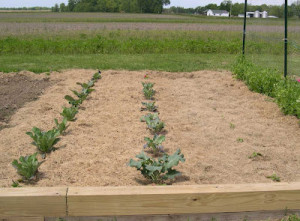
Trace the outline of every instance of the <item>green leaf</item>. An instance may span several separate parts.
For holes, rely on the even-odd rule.
[[[155,138],[156,143],[161,144],[164,140],[165,142],[165,136],[161,135],[163,136],[159,136],[156,140]]]
[[[167,173],[165,174],[163,178],[166,179],[173,179],[177,176],[181,175],[181,173],[180,172],[173,169],[169,169]]]
[[[129,166],[132,167],[137,167],[135,168],[140,169],[142,167],[142,163],[138,161],[134,161],[132,158],[129,163]]]
[[[177,166],[179,163],[180,162],[178,161],[185,162],[184,155],[180,155],[181,152],[179,148],[174,154],[168,157],[168,161],[165,166],[166,170],[168,170],[174,166]]]
[[[140,154],[136,155],[136,157],[143,160],[146,160],[151,159],[142,151]]]
[[[147,142],[151,142],[152,140],[150,138],[146,137],[144,137],[144,140]]]
[[[74,101],[76,100],[72,97],[68,95],[66,95],[65,98],[67,100],[70,102]]]
[[[146,169],[152,172],[158,171],[159,172],[162,170],[162,166],[156,166],[146,165]]]

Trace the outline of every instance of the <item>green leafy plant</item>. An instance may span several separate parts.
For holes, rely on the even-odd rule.
[[[82,86],[82,88],[89,88],[94,86],[94,80],[91,80],[87,83],[82,83],[78,82],[75,84]]]
[[[237,61],[233,68],[234,76],[238,79],[245,81],[250,90],[252,90],[256,92],[265,94],[273,98],[279,106],[284,114],[294,115],[300,119],[300,104],[298,101],[300,97],[300,84],[292,78],[283,78],[280,73],[276,70],[272,69],[268,69],[257,66],[252,63],[241,57]]]
[[[155,102],[148,102],[150,103],[146,102],[142,102],[142,105],[145,106],[140,109],[145,110],[147,110],[153,112],[155,112],[157,110],[157,106],[155,106]]]
[[[275,175],[277,174],[272,174],[271,176],[267,176],[267,178],[271,179],[275,182],[280,182],[281,181],[279,176]]]
[[[152,148],[153,151],[155,155],[156,154],[159,152],[163,152],[163,146],[161,145],[164,140],[165,142],[165,136],[160,136],[156,134],[155,134],[153,138],[154,139],[148,138],[150,137],[146,137],[143,139],[147,142],[144,146],[144,148]]]
[[[61,113],[61,117],[62,116],[68,120],[66,121],[74,121],[75,119],[75,117],[78,112],[78,108],[77,107],[73,107],[74,106],[67,108],[68,107],[63,107],[63,112]]]
[[[16,160],[13,161],[12,164],[17,170],[18,174],[22,176],[23,180],[28,181],[33,180],[35,177],[38,171],[38,169],[41,164],[37,159],[37,153],[35,153],[35,154],[27,156],[22,156],[19,158],[19,162]]]
[[[96,89],[94,89],[90,88],[94,86],[94,81],[92,80],[87,83],[81,83],[77,82],[78,85],[81,85],[82,89],[81,92],[76,92],[78,91],[72,90],[72,91],[81,101],[82,103],[85,99],[86,101],[87,96],[93,91]]]
[[[67,119],[65,118],[64,117],[61,123],[59,123],[57,119],[54,119],[54,121],[56,125],[56,127],[54,129],[60,132],[61,135],[68,127],[67,124]]]
[[[53,146],[61,139],[57,138],[60,134],[60,131],[53,129],[46,132],[41,131],[39,128],[35,127],[32,130],[32,132],[27,132],[26,134],[28,135],[34,140],[32,144],[36,146],[40,152],[45,153],[49,153],[54,150],[54,148]]]
[[[300,221],[300,217],[298,215],[294,214],[292,215],[290,215],[282,219],[281,221]]]
[[[65,98],[69,103],[70,104],[74,107],[78,107],[81,103],[82,104],[83,101],[81,99],[77,99],[77,100],[72,97],[68,95],[66,95]]]
[[[155,133],[156,134],[160,132],[164,129],[165,125],[164,122],[160,121],[159,117],[158,116],[153,119],[152,119],[148,116],[144,118],[145,121],[149,129]]]
[[[78,92],[74,90],[71,91],[78,97],[78,100],[80,100],[80,104],[82,104],[83,101],[86,100],[86,99],[88,95],[87,93],[79,92]]]
[[[172,155],[164,154],[163,157],[159,158],[156,160],[147,156],[143,151],[139,155],[135,156],[140,160],[136,161],[132,159],[131,159],[129,163],[129,167],[134,167],[138,170],[142,172],[140,173],[147,179],[148,179],[157,184],[162,183],[166,180],[170,179],[174,179],[175,177],[180,175],[181,174],[177,170],[173,169],[173,167],[178,165],[180,161],[185,163],[185,159],[183,153],[182,155],[180,149],[179,149]]]
[[[249,157],[249,159],[253,159],[259,157],[259,156],[262,157],[263,155],[261,153],[257,152],[253,152]]]
[[[146,99],[151,100],[153,99],[155,94],[155,90],[151,89],[148,89],[144,88],[143,91],[144,95]]]
[[[153,113],[150,113],[146,115],[141,117],[140,120],[142,122],[146,122],[146,119],[151,120],[153,120],[159,118],[157,113],[151,114]]]
[[[294,115],[300,118],[300,101],[299,103],[300,95],[300,83],[296,81],[289,79],[286,80],[281,82],[276,85],[276,89],[275,94],[276,95],[275,99],[284,114]]]
[[[231,129],[235,129],[236,126],[234,125],[236,124],[230,123],[230,127]]]
[[[151,82],[146,83],[142,82],[143,88],[149,90],[153,88],[154,84],[155,83],[149,83]]]
[[[99,71],[93,75],[92,80],[97,80],[101,79],[101,71]]]

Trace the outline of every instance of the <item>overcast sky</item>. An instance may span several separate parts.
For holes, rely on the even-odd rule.
[[[0,7],[24,7],[41,6],[50,7],[54,5],[56,3],[60,4],[61,3],[66,3],[69,1],[67,0],[0,0]],[[179,6],[187,8],[189,7],[193,7],[208,5],[206,4],[213,3],[219,4],[223,1],[221,0],[171,0],[171,5],[169,6]],[[249,5],[250,4],[283,4],[285,0],[248,0]],[[244,2],[244,0],[233,0],[233,3],[240,2]]]

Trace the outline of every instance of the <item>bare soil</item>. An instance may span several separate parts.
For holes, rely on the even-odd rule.
[[[75,122],[71,123],[69,128],[57,146],[58,150],[50,154],[40,168],[39,182],[30,185],[41,186],[122,186],[148,184],[137,170],[126,165],[128,161],[141,151],[144,143],[144,137],[151,134],[139,119],[144,114],[140,110],[143,99],[141,83],[145,74],[150,73],[150,81],[155,82],[156,98],[161,118],[166,124],[166,140],[164,144],[167,153],[171,154],[179,148],[185,153],[186,162],[176,167],[183,175],[174,181],[172,185],[209,184],[242,183],[263,183],[274,182],[266,177],[276,173],[283,182],[300,181],[300,130],[298,121],[295,117],[283,115],[276,104],[268,97],[250,91],[243,83],[232,78],[231,73],[225,72],[202,71],[189,73],[173,73],[150,71],[131,72],[127,71],[103,71],[103,78],[93,87],[96,89],[82,106]],[[67,104],[63,97],[70,93],[70,89],[80,89],[76,82],[86,82],[92,75],[95,70],[68,70],[61,73],[51,73],[50,82],[58,82],[47,88],[38,100],[26,104],[11,117],[10,127],[0,131],[0,186],[7,187],[19,177],[10,163],[21,155],[33,154],[37,150],[31,144],[31,138],[25,134],[34,126],[50,130],[54,125],[53,118],[60,118],[61,107]],[[254,152],[260,152],[263,156],[253,160],[248,157]]]
[[[140,22],[136,23],[130,22],[112,22],[98,23],[88,22],[90,23],[83,22],[69,23],[71,22],[48,23],[32,22],[34,23],[20,23],[4,22],[0,22],[0,36],[22,35],[31,34],[48,34],[52,35],[57,32],[61,34],[68,32],[69,35],[71,31],[76,32],[81,31],[88,32],[98,32],[102,30],[162,30],[166,30],[197,31],[222,31],[224,32],[229,31],[234,32],[232,31],[240,32],[241,28],[241,25],[231,25],[209,24],[185,23],[146,23]],[[284,30],[284,26],[264,25],[249,25],[248,30],[251,33],[282,33]],[[288,28],[290,33],[300,33],[300,26],[292,26]]]
[[[0,131],[4,127],[9,126],[8,123],[11,115],[17,110],[22,107],[26,103],[38,99],[38,95],[39,97],[47,87],[51,85],[49,78],[32,74],[27,75],[23,73],[24,74],[1,74],[0,77]]]

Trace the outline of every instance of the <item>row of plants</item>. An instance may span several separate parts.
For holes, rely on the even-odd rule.
[[[279,106],[284,114],[289,115],[293,115],[300,119],[300,83],[294,79],[290,77],[285,78],[277,71],[272,69],[268,69],[257,66],[252,63],[248,61],[243,57],[240,57],[233,67],[233,72],[235,77],[240,80],[244,81],[250,90],[272,97]]]
[[[13,181],[12,187],[19,187],[19,182],[23,182],[27,183],[36,180],[39,166],[45,161],[39,162],[36,156],[40,153],[43,159],[45,159],[46,155],[56,150],[55,145],[59,142],[60,138],[64,133],[68,127],[67,123],[70,122],[75,121],[76,113],[77,115],[80,106],[87,98],[90,93],[95,90],[92,88],[97,81],[101,78],[101,72],[99,71],[93,75],[93,77],[86,83],[76,83],[81,86],[81,91],[77,91],[73,90],[72,91],[76,98],[66,94],[65,98],[71,106],[69,107],[63,107],[63,110],[60,114],[63,118],[61,122],[54,118],[55,126],[51,130],[45,131],[41,130],[40,128],[34,127],[31,132],[25,133],[30,136],[33,140],[32,144],[37,147],[37,152],[31,155],[23,156],[20,157],[19,160],[15,160],[11,163],[16,169],[18,174],[22,177],[17,182]]]
[[[293,115],[300,119],[300,82],[290,77],[285,78],[277,71],[273,69],[268,69],[257,66],[252,63],[248,61],[243,57],[240,57],[234,65],[233,68],[233,73],[234,77],[245,82],[245,83],[251,91],[257,92],[268,96],[274,99],[284,114],[289,115]],[[281,182],[280,177],[275,173],[270,176],[267,176],[267,178],[271,179],[275,182]],[[259,153],[254,152],[249,158],[251,159],[262,158],[266,157]]]
[[[154,87],[154,83],[150,82],[142,82],[143,88],[143,92],[144,96],[147,101],[142,103],[141,111],[145,111],[149,113],[141,117],[140,121],[146,123],[148,129],[153,137],[144,137],[145,144],[144,149],[149,148],[151,153],[153,154],[153,157],[150,157],[142,150],[140,154],[136,155],[137,160],[130,159],[129,166],[138,169],[145,178],[153,183],[158,184],[164,184],[168,180],[173,179],[181,174],[180,172],[173,168],[179,164],[179,162],[185,162],[184,156],[179,148],[172,156],[165,153],[164,148],[162,144],[165,140],[165,135],[163,135],[165,124],[159,117],[158,108],[155,104],[155,100],[154,96],[156,92],[153,87]],[[143,78],[147,79],[150,77],[147,75]]]

